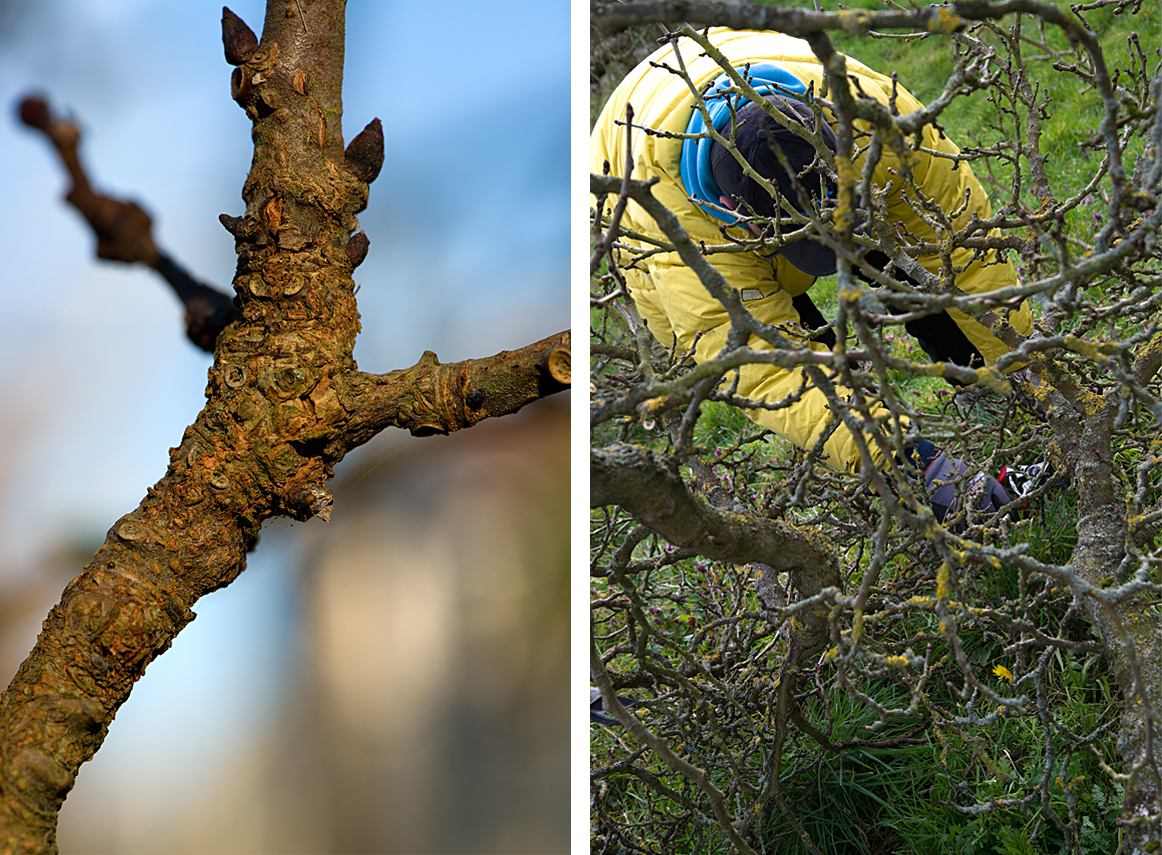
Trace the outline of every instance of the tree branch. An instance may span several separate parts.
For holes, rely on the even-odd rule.
[[[229,295],[196,280],[156,246],[152,233],[150,217],[138,204],[101,194],[93,189],[79,157],[78,146],[81,136],[80,128],[72,121],[53,116],[46,100],[30,95],[21,102],[19,110],[21,119],[27,126],[42,132],[55,149],[73,183],[65,199],[85,217],[97,239],[96,253],[98,258],[131,264],[140,263],[152,268],[165,279],[185,308],[185,320],[189,339],[202,350],[212,351],[218,332],[237,317],[237,309]]]
[[[811,528],[799,528],[778,520],[759,519],[718,509],[691,493],[682,480],[651,450],[623,443],[616,443],[605,448],[591,449],[591,508],[615,503],[677,546],[693,550],[707,558],[737,564],[756,562],[767,564],[782,572],[809,567],[821,567],[820,588],[838,584],[838,576],[831,575],[836,560],[824,539]]]
[[[740,565],[754,563],[770,566],[777,573],[786,572],[802,600],[809,600],[828,590],[839,590],[840,581],[838,557],[823,534],[814,528],[719,509],[692,493],[665,460],[646,448],[616,442],[604,448],[590,450],[591,507],[616,504],[671,543],[714,560]],[[818,647],[826,637],[827,607],[816,604],[800,613],[804,626],[795,650],[795,660]]]
[[[243,190],[245,215],[223,220],[237,240],[237,315],[217,332],[197,328],[214,350],[204,408],[171,455],[169,470],[134,511],[115,524],[95,557],[69,585],[45,622],[35,647],[0,700],[0,852],[55,852],[56,816],[80,766],[100,747],[114,714],[146,667],[194,616],[191,607],[201,596],[229,584],[245,567],[245,554],[263,520],[276,516],[328,518],[332,498],[325,485],[342,455],[388,425],[400,425],[420,434],[455,430],[512,411],[569,383],[567,332],[515,352],[443,367],[428,353],[415,368],[378,377],[357,371],[352,353],[359,324],[352,271],[366,251],[367,237],[353,231],[383,160],[383,132],[375,119],[344,149],[341,125],[345,0],[318,0],[293,4],[269,2],[261,41],[227,9],[222,32],[234,97],[253,122],[254,160]],[[205,288],[175,267],[153,244],[148,217],[139,207],[93,193],[76,157],[76,127],[50,119],[46,106],[26,103],[23,118],[49,135],[74,179],[69,198],[97,232],[99,257],[150,264],[164,274],[188,307],[214,301]]]
[[[661,278],[625,283],[594,275],[595,325],[607,356],[595,374],[598,436],[664,444],[642,404],[669,395],[683,405],[740,501],[820,526],[862,589],[856,598],[818,591],[811,605],[829,604],[832,649],[820,662],[816,711],[840,695],[880,716],[872,730],[915,715],[974,732],[1006,710],[1035,703],[1046,750],[1039,783],[1010,804],[1035,805],[1076,845],[1086,821],[1070,800],[1068,821],[1049,804],[1055,776],[1070,767],[1078,737],[1058,725],[1048,673],[1090,642],[1081,614],[1100,628],[1123,715],[1084,738],[1097,755],[1121,752],[1120,784],[1125,851],[1146,851],[1158,837],[1162,767],[1153,743],[1162,703],[1157,532],[1160,526],[1157,376],[1162,367],[1162,336],[1156,316],[1161,120],[1148,99],[1162,90],[1162,80],[1141,52],[1111,72],[1101,46],[1115,43],[1081,13],[1100,5],[1064,7],[1035,0],[961,0],[930,8],[886,11],[783,9],[730,0],[630,0],[590,5],[596,31],[663,22],[677,54],[692,49],[730,75],[730,60],[715,55],[714,39],[681,24],[773,31],[807,39],[826,73],[828,107],[836,118],[838,191],[830,228],[819,229],[839,257],[835,355],[856,356],[865,366],[833,360],[834,380],[819,369],[827,356],[786,351],[776,358],[729,345],[691,367],[680,352],[631,346],[640,328],[622,329],[613,313],[632,300],[664,316],[670,308]],[[779,678],[775,705],[767,681],[753,675],[775,643],[744,633],[754,609],[723,582],[723,568],[687,559],[691,552],[728,562],[801,564],[794,551],[745,527],[756,519],[713,510],[681,484],[676,459],[618,443],[591,453],[593,504],[617,503],[629,514],[594,514],[594,631],[599,656],[656,683],[650,730],[680,734],[683,749],[735,787],[730,818],[743,832],[801,771],[819,766],[787,733],[835,736],[789,699],[803,688]],[[889,462],[917,437],[931,438],[986,472],[1052,461],[1055,477],[1022,496],[1034,510],[1018,524],[1003,520],[994,546],[952,537],[927,514],[906,512],[916,491],[901,471],[864,470],[875,485],[888,476],[907,504],[875,486],[883,504],[863,502],[867,487],[823,471],[810,456],[770,453],[717,409],[700,412],[683,391],[711,370],[740,385],[728,369],[784,364],[782,358],[803,365],[837,417],[881,429]],[[1009,349],[993,356],[996,371],[1011,370],[1016,399],[953,409],[953,395],[909,382],[933,369],[895,355],[894,326],[924,341],[922,322],[946,310],[975,318]],[[733,303],[708,255],[756,250],[742,241],[683,246],[645,183],[592,175],[591,192],[637,201],[667,238],[644,236],[641,222],[614,224],[599,205],[594,216],[595,243],[610,248],[607,270],[643,270],[652,253],[676,253],[726,311],[732,330],[759,335],[778,349],[776,334]],[[900,27],[917,41],[932,33],[953,34],[955,68],[929,107],[900,116],[896,74],[881,98],[854,86],[826,31],[883,37]],[[992,182],[1011,180],[1011,199],[958,225],[967,199],[936,203],[902,164],[916,149],[932,153],[941,170],[985,167]],[[969,295],[954,284],[974,265],[991,266],[991,250],[1017,250],[1020,284]],[[1080,169],[1062,166],[1044,146],[1079,116],[1101,161]],[[633,522],[647,525],[675,546],[636,577],[627,572]],[[938,119],[982,135],[956,154],[905,141]],[[609,826],[647,848],[670,828],[665,808],[646,808],[629,823],[611,817]],[[985,671],[977,637],[961,630],[992,622],[996,634],[982,645],[1020,665],[996,667],[1003,692]],[[978,90],[992,106],[983,119],[958,120],[948,105]],[[1009,312],[1030,297],[1047,309],[1024,335],[1008,323]],[[933,234],[913,234],[886,203],[893,188]],[[752,747],[769,738],[775,746],[763,770],[769,786],[754,790]],[[1009,384],[985,369],[976,377],[944,375],[1010,396]],[[866,290],[849,274],[870,269],[863,247],[885,256],[870,278],[881,290]],[[1080,85],[1070,96],[1035,74],[1050,65]],[[976,815],[1003,805],[965,790],[979,804],[953,807]],[[657,121],[633,125],[633,132],[668,136]],[[1094,219],[1087,230],[1069,219],[1085,208]],[[896,619],[912,611],[926,619],[902,629]],[[1060,201],[1050,189],[1051,179],[1074,189]],[[866,401],[880,402],[891,415],[870,417]],[[740,97],[755,99],[741,76],[733,75]],[[1098,736],[1116,728],[1117,740],[1097,749]],[[996,583],[1012,578],[1015,593],[997,594]],[[872,170],[887,162],[890,180],[881,183]],[[718,712],[745,707],[729,724]],[[796,766],[784,760],[783,746],[793,746]],[[868,217],[856,232],[857,204]],[[1133,178],[1122,166],[1134,154]],[[767,406],[786,405],[768,393]]]
[[[434,353],[428,351],[413,368],[381,375],[357,374],[351,379],[348,392],[353,416],[343,435],[347,449],[355,447],[387,427],[403,428],[418,436],[445,434],[475,425],[485,419],[515,413],[529,403],[567,388],[570,381],[570,332],[562,332],[516,351],[504,351],[491,357],[441,365]]]
[[[941,19],[943,7],[937,6],[911,12],[852,10],[835,14],[805,9],[770,7],[737,0],[642,0],[626,3],[593,1],[590,6],[592,24],[603,32],[614,33],[632,26],[656,22],[677,21],[736,29],[774,30],[792,36],[800,37],[829,28],[843,28],[855,31],[901,28],[927,30],[930,21]]]

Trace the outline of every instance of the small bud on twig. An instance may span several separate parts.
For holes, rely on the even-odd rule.
[[[219,221],[228,232],[235,237],[238,237],[241,231],[244,220],[244,217],[235,217],[224,213],[219,215]]]
[[[29,96],[22,101],[19,107],[20,120],[27,126],[44,131],[48,129],[51,121],[51,117],[47,103],[42,98],[35,96]]]
[[[247,59],[258,47],[258,40],[254,33],[243,20],[226,7],[223,7],[222,26],[222,35],[226,61],[230,64],[236,66],[243,64]]]
[[[369,240],[364,232],[361,231],[351,236],[346,246],[346,253],[353,269],[359,266],[364,260],[367,254],[369,246]]]
[[[353,175],[365,183],[371,183],[378,176],[384,160],[384,138],[380,120],[375,118],[350,142],[345,153],[346,165]]]

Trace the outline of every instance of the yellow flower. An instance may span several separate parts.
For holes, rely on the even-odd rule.
[[[1001,664],[994,667],[993,672],[996,676],[1001,678],[1011,683],[1014,679],[1011,671]]]

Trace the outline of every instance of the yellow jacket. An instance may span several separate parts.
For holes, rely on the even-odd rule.
[[[601,175],[606,161],[613,176],[623,176],[631,165],[634,180],[658,179],[652,195],[677,215],[692,239],[721,246],[720,223],[689,200],[680,176],[681,139],[649,135],[636,128],[632,136],[631,163],[627,163],[623,121],[627,102],[633,106],[635,126],[680,134],[685,133],[695,102],[685,80],[657,65],[678,68],[674,44],[668,44],[639,64],[614,90],[598,119],[591,137],[591,171]],[[665,345],[687,350],[701,332],[694,355],[700,362],[719,353],[729,330],[728,315],[676,253],[659,253],[625,272],[635,303],[654,336]],[[809,290],[815,279],[793,267],[781,255],[765,258],[753,253],[715,253],[708,259],[741,294],[748,311],[768,325],[798,320],[790,299]],[[736,67],[748,62],[772,62],[821,92],[825,72],[805,41],[773,32],[744,32],[721,29],[710,31],[710,39]],[[962,228],[974,213],[983,218],[992,213],[988,197],[967,165],[913,151],[909,159],[916,184],[947,213],[964,208],[953,224]],[[803,448],[809,448],[834,419],[822,393],[810,388],[798,403],[782,410],[749,410],[749,417]],[[767,365],[751,365],[741,368],[738,394],[755,400],[776,401],[801,388],[801,373]],[[972,262],[972,250],[958,249],[952,255],[953,265],[966,268],[955,281],[967,293],[983,293],[1019,283],[1011,264]],[[889,217],[924,242],[936,242],[940,237],[906,204],[896,176],[887,199]],[[948,313],[990,364],[1008,349],[980,324],[955,309]],[[676,46],[696,86],[721,76],[723,70],[692,41],[681,39]],[[825,445],[828,462],[836,468],[859,471],[859,456],[851,435],[840,426]],[[848,57],[847,69],[864,93],[886,104],[891,94],[891,80]],[[623,227],[660,238],[661,231],[642,208],[631,201],[623,218]],[[877,187],[885,187],[900,165],[897,156],[886,147],[872,179]],[[960,149],[928,125],[923,130],[923,147],[954,154]],[[897,86],[896,107],[902,115],[924,106],[911,95]],[[1027,332],[1032,322],[1027,305],[1009,319],[1018,330]],[[940,273],[940,257],[916,259],[930,272]],[[771,346],[755,337],[749,346],[763,350]],[[857,135],[869,128],[857,120]],[[750,235],[736,226],[738,236]]]

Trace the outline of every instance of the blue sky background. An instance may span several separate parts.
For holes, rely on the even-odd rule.
[[[229,97],[230,67],[224,62],[220,38],[221,3],[188,0],[43,0],[0,17],[0,243],[4,256],[0,322],[0,591],[30,577],[61,544],[96,545],[117,517],[133,509],[166,468],[168,451],[201,408],[209,358],[184,340],[177,303],[154,273],[94,260],[94,240],[79,216],[60,199],[68,184],[52,150],[15,120],[15,105],[30,89],[44,92],[56,110],[72,111],[83,127],[82,156],[98,189],[140,202],[153,216],[157,243],[202,279],[228,290],[235,263],[232,240],[216,218],[243,212],[240,191],[251,160],[250,123]],[[371,240],[370,256],[356,272],[363,326],[355,355],[364,371],[410,367],[427,348],[446,362],[517,347],[568,327],[569,3],[565,2],[448,0],[437,7],[386,0],[350,0],[343,133],[348,140],[376,115],[384,122],[387,160],[360,221]],[[199,721],[208,741],[231,720],[258,721],[276,693],[279,669],[293,648],[293,599],[285,569],[295,547],[276,532],[267,533],[240,582],[198,604],[198,619],[152,667],[122,711],[93,767],[130,766],[167,744],[166,720]],[[229,6],[260,33],[264,3],[239,0]],[[189,749],[192,773],[204,742]]]

